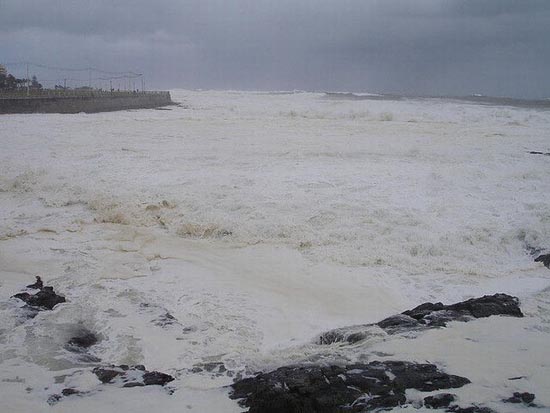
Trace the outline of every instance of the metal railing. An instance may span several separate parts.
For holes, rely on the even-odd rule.
[[[25,90],[13,90],[9,91],[5,90],[0,90],[0,99],[22,99],[45,98],[80,98],[103,97],[126,97],[144,95],[169,95],[169,92],[165,91],[115,91],[75,89],[35,89],[28,92]]]

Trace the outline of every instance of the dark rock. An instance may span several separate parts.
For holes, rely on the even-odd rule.
[[[165,384],[170,382],[174,380],[174,377],[171,376],[167,374],[155,371],[151,372],[147,372],[143,374],[143,381],[144,385],[159,385],[164,386]]]
[[[448,393],[443,393],[432,396],[424,397],[424,406],[434,409],[439,409],[445,407],[449,407],[450,403],[456,400],[456,396],[452,394]]]
[[[171,314],[168,312],[166,312],[154,320],[155,325],[162,327],[165,327],[173,325],[178,323],[177,319]]]
[[[36,276],[36,281],[34,284],[28,285],[27,284],[26,288],[37,289],[42,289],[43,287],[43,281],[42,281],[40,276]]]
[[[349,334],[347,337],[347,342],[351,344],[353,344],[363,340],[367,338],[368,336],[366,333],[362,332],[357,332],[355,333]]]
[[[95,368],[93,372],[102,383],[111,383],[116,377],[119,383],[123,383],[121,387],[138,387],[152,385],[159,385],[163,386],[168,383],[174,380],[174,377],[167,374],[155,371],[150,372],[146,370],[144,366],[140,365],[133,366],[121,365],[122,366],[99,367]]]
[[[284,367],[268,373],[261,373],[255,377],[237,381],[232,386],[231,398],[240,400],[241,405],[249,408],[249,413],[308,413],[321,412],[325,413],[349,411],[371,411],[376,409],[396,407],[406,402],[406,389],[416,389],[422,391],[431,391],[450,388],[458,388],[470,382],[467,378],[447,374],[438,370],[435,365],[395,361],[375,362],[364,364],[355,364],[344,367],[336,366],[323,367],[317,366],[306,366]]]
[[[418,306],[411,310],[406,311],[402,313],[411,317],[419,321],[425,317],[433,312],[438,311],[444,310],[445,306],[441,302],[435,303],[436,304],[427,302]]]
[[[446,412],[459,413],[496,413],[495,411],[487,407],[483,407],[477,406],[472,406],[466,407],[452,406],[446,410]]]
[[[35,294],[30,294],[25,292],[16,294],[13,297],[17,298],[23,301],[32,307],[43,308],[51,310],[58,304],[63,303],[66,301],[64,297],[56,294],[53,289],[53,287],[45,286]]]
[[[62,394],[54,394],[49,397],[47,401],[48,405],[53,405],[59,402],[64,397],[77,394],[84,394],[84,393],[80,391],[73,388],[64,388],[61,393]]]
[[[98,338],[91,332],[87,330],[82,330],[79,335],[71,338],[69,340],[67,343],[69,350],[73,349],[77,351],[90,347],[98,342]]]
[[[66,388],[62,390],[62,394],[63,396],[67,396],[71,395],[78,394],[81,392],[77,390],[72,388]]]
[[[101,361],[98,357],[87,353],[87,349],[98,342],[97,336],[93,333],[86,329],[82,328],[78,333],[78,335],[70,338],[65,346],[65,349],[71,352],[78,354],[78,361],[85,363],[97,363]]]
[[[485,296],[446,306],[448,310],[456,311],[470,315],[476,318],[483,318],[495,315],[503,315],[517,317],[524,317],[519,307],[519,299],[506,294],[495,294],[490,296]]]
[[[522,393],[518,392],[514,392],[512,397],[511,397],[502,401],[506,402],[504,403],[513,403],[520,404],[518,403],[530,404],[534,401],[535,397],[535,395],[531,393],[526,392]]]
[[[58,394],[53,394],[47,399],[47,403],[50,405],[53,405],[60,401],[62,399],[62,395]]]
[[[529,151],[529,154],[540,155],[550,156],[550,152],[533,151]]]
[[[201,365],[207,372],[222,373],[226,371],[227,370],[223,362],[212,362],[208,363],[205,363]]]
[[[124,371],[105,368],[98,367],[93,369],[93,372],[98,378],[102,383],[108,383],[112,381],[115,377],[120,376],[125,373],[122,372]]]
[[[368,330],[374,326],[379,327],[389,334],[393,334],[411,331],[419,331],[432,328],[445,327],[449,321],[460,321],[465,322],[475,318],[482,318],[497,315],[501,315],[517,317],[523,317],[517,298],[506,294],[494,294],[449,305],[445,305],[441,303],[424,303],[412,309],[385,319],[377,323],[338,329],[327,332],[320,336],[319,344],[329,344],[337,342],[346,342],[351,343],[362,340],[368,337]]]
[[[543,263],[543,265],[550,269],[550,254],[542,254],[544,255],[539,255],[535,260],[535,262],[539,262]]]
[[[404,329],[411,329],[416,328],[420,323],[414,318],[404,314],[399,314],[387,318],[377,323],[379,327],[385,330]]]

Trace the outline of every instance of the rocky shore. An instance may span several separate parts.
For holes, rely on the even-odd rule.
[[[248,408],[248,413],[315,413],[366,412],[382,409],[388,410],[414,401],[407,399],[407,391],[412,389],[424,392],[459,388],[470,383],[468,378],[446,373],[433,364],[415,363],[397,360],[380,362],[376,361],[367,364],[303,366],[289,366],[238,381],[232,385],[231,397],[238,400],[242,406]],[[321,335],[318,344],[324,345],[340,342],[352,344],[367,338],[373,327],[378,328],[390,335],[446,327],[448,323],[454,321],[463,322],[493,316],[523,317],[517,298],[506,294],[495,294],[448,305],[437,303],[424,303],[414,308],[376,323],[333,330]],[[423,405],[433,409],[445,409],[449,412],[470,413],[492,413],[491,409],[481,406],[460,406],[452,403],[456,397],[448,392],[424,397]]]
[[[496,413],[494,409],[481,405],[465,405],[451,390],[474,385],[469,378],[457,375],[434,363],[405,361],[394,355],[390,360],[348,363],[308,363],[284,366],[272,371],[241,375],[236,375],[222,363],[212,368],[189,368],[190,373],[199,374],[205,371],[236,378],[229,388],[229,396],[250,413],[327,413],[380,411],[406,406],[441,410],[458,413]],[[506,294],[498,293],[449,304],[427,302],[375,323],[340,328],[322,333],[315,344],[319,346],[342,345],[353,345],[367,339],[373,334],[390,337],[400,334],[414,338],[428,330],[453,327],[452,322],[466,323],[476,319],[498,316],[522,318],[519,298]],[[66,342],[65,349],[76,354],[89,366],[86,371],[96,377],[98,387],[108,385],[123,388],[154,386],[166,387],[168,395],[176,390],[166,385],[178,378],[166,373],[148,370],[142,365],[117,365],[105,363],[87,352],[102,339],[94,332],[83,328]],[[42,311],[52,311],[59,305],[72,305],[65,298],[54,291],[53,287],[45,285],[40,277],[36,277],[36,282],[27,286],[25,291],[15,294],[13,298],[24,304],[20,307],[30,320]],[[498,401],[503,404],[530,407],[543,407],[536,404],[534,394],[526,392],[516,392]],[[65,386],[60,392],[50,395],[47,402],[52,405],[68,397],[92,396],[94,391]],[[540,255],[534,260],[548,266],[549,255]],[[170,325],[178,321],[167,312],[164,321]]]

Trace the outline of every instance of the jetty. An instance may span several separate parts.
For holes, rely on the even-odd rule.
[[[33,113],[61,113],[65,114],[80,113],[92,113],[134,109],[141,109],[156,108],[175,104],[171,99],[170,92],[166,91],[107,91],[95,89],[72,89],[68,90],[60,89],[41,89],[28,91],[23,90],[5,91],[0,91],[0,114]]]

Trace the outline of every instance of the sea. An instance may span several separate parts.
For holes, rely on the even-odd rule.
[[[524,407],[499,402],[516,391],[535,393],[538,405],[550,407],[550,270],[533,259],[550,251],[550,106],[545,102],[508,99],[383,96],[373,94],[172,90],[173,107],[91,114],[25,114],[0,116],[0,412],[243,412],[243,408],[228,397],[233,380],[292,364],[340,364],[392,359],[434,363],[447,372],[468,377],[472,383],[454,391],[461,403],[483,405],[504,413],[520,411]],[[319,335],[330,329],[375,322],[428,301],[450,303],[499,291],[519,297],[525,318],[491,317],[412,335],[375,334],[359,343],[318,345]],[[100,384],[91,370],[97,365],[141,364],[176,377],[166,388],[155,386],[128,388]],[[37,274],[68,301],[29,319],[21,301],[11,297],[33,282]],[[68,350],[67,340],[83,331],[93,332],[100,340],[83,354]],[[420,391],[399,412],[422,412]],[[83,392],[57,400],[50,397],[68,387]]]

